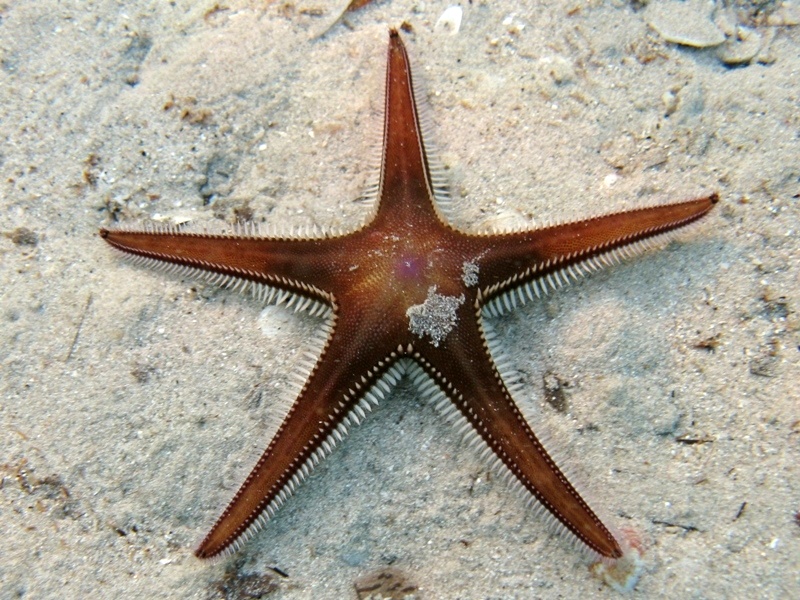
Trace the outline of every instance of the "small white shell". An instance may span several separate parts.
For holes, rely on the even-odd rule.
[[[463,13],[462,8],[458,5],[451,5],[441,14],[434,27],[434,31],[438,33],[441,32],[449,32],[451,36],[459,33]]]

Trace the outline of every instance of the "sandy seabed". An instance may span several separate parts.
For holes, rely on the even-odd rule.
[[[718,192],[723,200],[711,216],[667,248],[604,271],[497,321],[496,327],[525,382],[525,393],[567,469],[616,526],[639,532],[648,562],[634,598],[782,598],[800,595],[800,316],[800,28],[789,24],[798,3],[719,4],[711,18],[760,48],[748,63],[724,64],[719,48],[697,49],[668,42],[649,26],[647,2],[466,2],[458,34],[434,29],[447,3],[387,0],[364,9],[313,42],[342,4],[319,2],[10,2],[0,3],[0,477],[0,598],[23,598],[357,598],[356,582],[390,568],[416,589],[419,598],[611,598],[618,595],[588,574],[586,557],[533,516],[406,384],[372,414],[240,553],[222,562],[200,562],[191,552],[263,448],[271,406],[319,321],[193,282],[128,265],[101,243],[98,227],[147,220],[200,223],[241,218],[289,228],[356,226],[368,210],[356,200],[370,179],[380,125],[387,27],[407,22],[414,32],[404,34],[416,73],[423,77],[442,158],[452,177],[456,225],[469,230],[532,225]],[[543,402],[543,376],[561,382],[568,405],[563,413]]]

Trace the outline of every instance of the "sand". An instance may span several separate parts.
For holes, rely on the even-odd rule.
[[[0,3],[0,318],[0,536],[0,598],[53,598],[357,598],[355,582],[390,567],[417,588],[417,598],[613,598],[619,595],[589,575],[587,558],[563,538],[549,536],[539,518],[492,476],[407,382],[341,445],[268,526],[231,559],[209,563],[195,559],[191,551],[262,451],[272,405],[319,321],[211,287],[125,264],[97,236],[99,226],[152,219],[198,223],[245,218],[286,228],[357,226],[368,210],[356,199],[369,180],[380,123],[387,27],[409,22],[414,32],[404,34],[416,72],[425,80],[438,145],[453,179],[455,224],[466,229],[533,225],[718,192],[723,201],[710,217],[667,248],[604,271],[498,320],[495,326],[525,379],[524,400],[540,412],[535,430],[548,433],[565,467],[616,526],[638,532],[648,564],[633,597],[776,598],[800,595],[799,243],[800,213],[800,28],[787,25],[799,5],[769,3],[761,12],[743,3],[717,15],[718,25],[751,42],[753,31],[764,45],[748,64],[724,65],[715,48],[697,49],[669,43],[649,27],[641,2],[466,3],[459,33],[433,30],[447,3],[388,0],[366,8],[315,42],[308,39],[337,15],[334,2],[59,2]],[[544,401],[543,375],[563,382],[567,409],[561,413]]]

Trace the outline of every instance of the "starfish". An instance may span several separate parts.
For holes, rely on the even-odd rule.
[[[433,161],[406,50],[396,29],[389,34],[382,155],[378,184],[368,193],[374,200],[373,214],[362,227],[347,233],[325,233],[312,236],[264,234],[253,224],[240,224],[231,232],[194,232],[171,226],[101,229],[100,236],[133,260],[244,291],[249,290],[262,301],[282,303],[325,317],[317,354],[309,354],[301,369],[296,398],[288,403],[264,453],[194,553],[203,559],[232,553],[264,525],[316,466],[377,403],[385,399],[401,376],[410,375],[421,391],[503,477],[592,555],[612,566],[630,551],[625,539],[598,516],[563,473],[535,433],[531,421],[513,399],[522,386],[502,354],[487,317],[497,316],[568,282],[669,239],[674,232],[703,218],[719,200],[716,194],[687,201],[622,212],[530,230],[500,233],[466,233],[447,223],[450,202],[444,169]]]

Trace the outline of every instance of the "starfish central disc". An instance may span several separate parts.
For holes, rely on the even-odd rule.
[[[395,274],[401,282],[410,281],[419,281],[425,278],[427,261],[424,257],[416,255],[403,255],[395,262]]]

